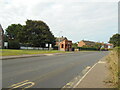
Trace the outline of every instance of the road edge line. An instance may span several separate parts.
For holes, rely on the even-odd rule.
[[[30,54],[20,55],[16,56],[18,55],[14,56],[15,55],[11,56],[2,56],[1,55],[0,60],[4,60],[13,59],[24,58],[35,57],[48,56],[47,54],[59,55],[68,54],[66,53],[70,54],[75,52],[66,52],[64,53],[52,53],[40,54]]]
[[[93,65],[85,74],[73,87],[74,88],[76,88],[81,82],[88,74],[98,63],[99,61]]]

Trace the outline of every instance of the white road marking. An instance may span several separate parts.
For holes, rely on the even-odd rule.
[[[17,88],[25,85],[32,84],[26,87],[23,88],[28,88],[33,86],[34,85],[36,84],[32,82],[27,82],[25,83],[24,83],[14,87],[12,88]]]
[[[75,88],[79,85],[79,84],[88,74],[98,63],[97,61],[97,63],[93,65],[83,77],[72,87]]]
[[[35,85],[35,83],[33,82],[28,81],[30,80],[26,80],[19,83],[15,84],[14,84],[9,87],[10,89],[8,90],[13,90],[13,89],[22,87],[23,85],[23,88],[29,88]],[[26,85],[26,86],[25,87],[25,85]]]
[[[13,87],[18,85],[29,81],[30,80],[25,80],[25,81],[15,84],[14,84],[9,87]]]
[[[66,88],[73,88],[76,84],[82,77],[81,75],[79,75],[73,79],[68,83],[64,86],[63,85],[63,89]],[[88,66],[83,70],[82,69],[82,73],[83,75],[92,67]]]
[[[91,66],[87,66],[82,72],[83,76],[91,67]]]
[[[107,63],[104,61],[100,61],[97,63]]]

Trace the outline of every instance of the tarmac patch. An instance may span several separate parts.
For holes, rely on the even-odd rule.
[[[53,56],[55,54],[45,54],[43,55],[49,56]]]

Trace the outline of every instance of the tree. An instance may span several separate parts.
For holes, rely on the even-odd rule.
[[[47,25],[47,24],[42,21],[32,20],[27,20],[26,23],[26,25],[14,24],[13,24],[9,26],[8,27],[6,30],[6,35],[8,39],[8,41],[16,41],[23,45],[27,46],[40,47],[45,47],[46,42],[47,43],[49,44],[53,44],[55,43],[55,39],[54,36],[50,30],[50,29]]]
[[[120,34],[116,33],[118,34],[115,34],[110,38],[109,43],[113,44],[115,46],[113,47],[120,46]]]
[[[102,47],[102,43],[97,42],[97,43],[94,44],[96,45],[92,46],[98,49],[100,49]]]
[[[50,44],[48,43],[54,44],[55,43],[55,39],[53,34],[51,32],[49,28],[46,23],[42,22],[44,21],[39,21],[33,20],[35,21],[31,20],[27,20],[26,23],[25,27],[24,25],[24,30],[26,33],[25,37],[27,41],[28,44],[35,47],[41,47],[39,46],[44,47],[45,47],[45,44],[47,43]]]
[[[73,43],[72,46],[73,48],[77,49],[78,45],[77,43]]]
[[[23,26],[20,24],[10,24],[12,25],[8,26],[7,30],[6,28],[6,33],[5,38],[9,40],[16,40],[20,42],[21,42],[25,39],[22,39],[23,36],[22,32],[23,34]]]

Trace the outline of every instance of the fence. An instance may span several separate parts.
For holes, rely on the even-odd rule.
[[[52,50],[54,48],[47,48],[35,47],[27,47],[21,46],[20,49],[24,49],[35,50],[48,50],[48,49]]]

